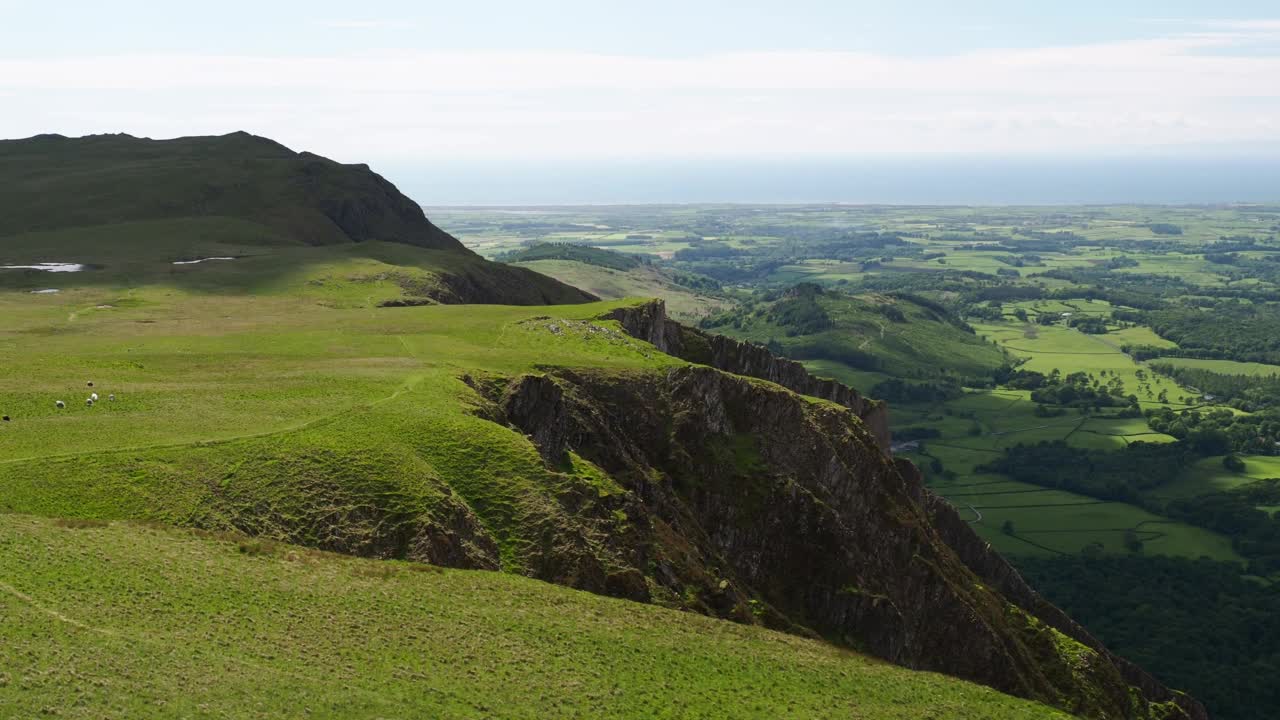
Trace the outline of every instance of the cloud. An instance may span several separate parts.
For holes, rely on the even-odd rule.
[[[1207,27],[1253,32],[1280,33],[1280,19],[1255,19],[1251,20],[1213,20],[1205,21],[1201,24]]]
[[[329,57],[146,55],[44,60],[0,58],[0,92],[15,96],[0,115],[0,136],[118,131],[164,136],[244,129],[276,137],[289,144],[350,160],[427,161],[440,158],[731,156],[774,154],[834,155],[876,153],[1072,153],[1203,146],[1226,142],[1275,146],[1280,138],[1280,56],[1240,51],[1280,35],[1280,30],[1261,20],[1246,27],[1221,27],[1128,42],[1024,49],[993,49],[942,56],[907,56],[850,52],[755,52],[668,58],[562,52],[391,52]]]

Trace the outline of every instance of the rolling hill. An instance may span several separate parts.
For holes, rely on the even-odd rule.
[[[948,375],[960,379],[988,378],[993,370],[1007,363],[1004,353],[939,305],[914,295],[869,293],[849,294],[811,284],[801,284],[763,303],[716,316],[703,323],[704,327],[743,339],[769,344],[783,355],[806,362],[820,371],[856,384],[865,378],[890,377],[926,380]]]

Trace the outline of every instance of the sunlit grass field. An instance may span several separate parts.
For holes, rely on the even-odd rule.
[[[1250,362],[1239,362],[1227,360],[1183,358],[1160,358],[1159,363],[1182,368],[1200,369],[1226,375],[1275,376],[1280,375],[1280,365]]]
[[[1241,456],[1245,466],[1242,472],[1230,472],[1223,467],[1222,456],[1203,458],[1195,464],[1188,475],[1175,482],[1158,489],[1154,494],[1163,498],[1184,498],[1211,493],[1232,491],[1259,480],[1280,478],[1280,457],[1270,456]]]

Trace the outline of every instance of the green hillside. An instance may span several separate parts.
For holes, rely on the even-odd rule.
[[[359,560],[287,546],[133,525],[60,522],[15,515],[0,518],[0,716],[81,718],[260,717],[744,718],[996,719],[1068,717],[1049,708],[936,674],[913,672],[812,640],[570,590],[505,574],[441,569],[432,566]]]
[[[977,336],[970,328],[937,304],[911,295],[866,293],[854,295],[804,284],[756,305],[711,318],[703,326],[722,333],[761,343],[767,343],[787,357],[819,364],[822,370],[855,383],[868,376],[859,373],[915,379],[931,379],[947,373],[958,378],[983,378],[1005,363],[1005,356],[997,347]]]
[[[322,242],[264,210],[306,183],[295,168],[279,194],[269,168],[258,191],[228,188],[172,212],[167,191],[66,220],[14,220],[0,239],[0,264],[80,263],[77,273],[11,267],[0,274],[0,568],[5,613],[37,620],[0,624],[0,704],[94,717],[242,712],[269,717],[314,701],[317,716],[520,715],[732,716],[997,717],[1017,704],[999,697],[976,706],[900,668],[939,672],[1092,719],[1203,720],[1203,708],[1123,662],[1030,589],[950,507],[924,492],[920,472],[888,454],[884,407],[757,348],[672,323],[662,303],[633,298],[584,304],[585,294],[539,275],[423,241],[421,218],[402,226],[381,211],[331,215],[312,195],[297,206],[343,230]],[[952,317],[906,295],[853,297],[802,290],[743,313],[743,326],[791,328],[788,340],[850,343],[836,328],[864,327],[862,344],[950,359],[953,374],[999,359]],[[259,177],[239,146],[279,154],[276,146],[234,135],[208,142],[235,146],[213,158]],[[861,686],[821,657],[885,673]],[[414,573],[404,561],[503,574]],[[30,170],[58,188],[62,156]],[[377,206],[375,195],[340,189],[340,200]],[[736,639],[780,643],[785,652],[739,647]],[[634,633],[611,610],[652,623]],[[316,555],[317,551],[387,561],[380,565]],[[146,528],[196,529],[213,540]]]
[[[911,614],[920,638],[971,636],[991,664],[971,665],[969,643],[925,642],[898,652],[898,662],[960,674],[1099,718],[1120,698],[1126,717],[1165,717],[1134,698],[1102,655],[1033,620],[974,578],[942,542],[856,418],[834,404],[800,400],[775,386],[698,370],[596,319],[634,301],[540,308],[444,305],[410,308],[317,306],[305,292],[269,295],[213,294],[164,286],[133,289],[74,288],[55,295],[0,292],[0,309],[10,321],[0,332],[0,413],[1,511],[88,520],[141,520],[227,532],[377,558],[405,558],[464,568],[497,569],[592,591],[811,635],[814,627],[840,644],[892,655],[877,604],[854,604],[835,617],[823,615],[802,578],[857,585],[857,593],[888,597]],[[845,506],[886,508],[858,521],[857,537],[823,530],[800,545],[783,536],[738,535],[730,545],[713,542],[706,527],[787,527],[784,518],[840,528]],[[856,467],[865,506],[811,487],[827,499],[813,505],[793,489],[839,467]],[[683,403],[672,384],[718,382],[729,416],[700,419],[709,403],[695,395]],[[920,565],[852,549],[885,543],[931,559]],[[548,456],[557,431],[568,437],[611,437]],[[736,561],[759,554],[777,567],[762,576]],[[88,604],[115,597],[110,588],[76,596]],[[560,391],[574,404],[561,421],[554,414]],[[593,430],[560,425],[571,417],[605,424]],[[723,520],[703,507],[740,507]],[[935,587],[927,601],[917,598],[919,582]],[[628,412],[614,426],[602,408]],[[798,414],[796,421],[778,426],[771,418]],[[92,408],[83,399],[92,391],[102,399]],[[834,584],[831,603],[849,592]],[[702,424],[730,421],[734,431]]]

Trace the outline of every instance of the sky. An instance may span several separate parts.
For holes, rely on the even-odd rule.
[[[1274,1],[1078,0],[1071,3],[793,0],[459,2],[224,0],[218,3],[88,2],[0,0],[0,137],[115,132],[158,138],[245,130],[346,162],[368,162],[429,204],[472,202],[781,199],[795,193],[788,174],[815,178],[815,168],[917,168],[926,173],[979,157],[991,167],[1084,165],[1158,168],[1172,160],[1185,162],[1186,173],[1280,157],[1280,8]],[[833,182],[804,191],[814,200],[876,200],[876,184],[859,190],[827,169]],[[1214,183],[1180,191],[1190,199],[1239,199],[1251,192]],[[743,172],[773,173],[777,181],[743,188]],[[1087,195],[1045,188],[1043,200],[1080,201]],[[684,174],[663,196],[664,171]],[[718,180],[707,168],[736,168]]]

